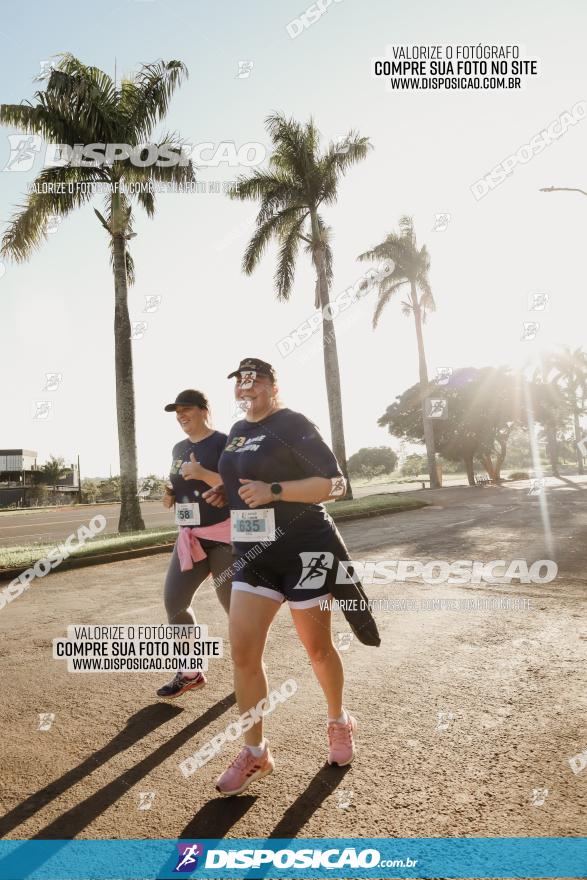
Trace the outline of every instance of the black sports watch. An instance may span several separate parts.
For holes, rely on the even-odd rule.
[[[282,487],[280,483],[275,482],[271,484],[270,489],[272,494],[278,498],[281,494],[282,492]]]

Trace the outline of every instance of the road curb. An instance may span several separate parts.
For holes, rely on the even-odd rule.
[[[166,552],[170,553],[173,549],[175,542],[115,552],[76,557],[71,557],[60,564],[54,571],[63,571],[96,565],[141,558]],[[427,502],[420,502],[420,507],[397,508],[384,510],[367,511],[360,513],[342,514],[336,518],[335,523],[345,523],[381,516],[421,509],[421,507],[429,506]],[[29,566],[6,569],[0,569],[0,583],[8,581],[18,577],[25,569],[33,567],[34,563]]]
[[[71,557],[60,564],[54,571],[61,571],[120,561],[145,557],[164,552],[172,552],[175,542],[171,543],[104,554],[76,557]],[[0,569],[0,582],[9,581],[19,576],[27,568],[21,567],[7,569]],[[26,567],[32,568],[34,563]]]

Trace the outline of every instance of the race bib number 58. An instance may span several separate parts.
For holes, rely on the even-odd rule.
[[[196,526],[200,524],[200,516],[199,505],[196,503],[176,503],[175,508],[175,521],[178,526]]]

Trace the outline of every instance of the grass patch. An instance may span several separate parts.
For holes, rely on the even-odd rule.
[[[84,557],[157,546],[174,542],[177,535],[177,528],[160,527],[141,531],[99,536],[74,549],[70,557]],[[334,520],[340,522],[357,516],[367,516],[419,508],[426,506],[426,502],[399,495],[384,494],[377,496],[370,496],[350,501],[332,502],[326,505],[328,511]],[[59,544],[57,540],[52,543],[42,543],[7,547],[0,549],[0,568],[27,568],[46,556],[48,552]]]
[[[415,498],[389,494],[382,494],[369,496],[349,501],[332,502],[326,503],[326,509],[335,521],[341,521],[358,515],[363,516],[389,512],[390,513],[419,508],[427,506],[427,502],[421,501]]]
[[[75,547],[70,557],[82,557],[154,546],[173,542],[177,535],[177,528],[160,527],[136,532],[120,533],[98,537],[88,541],[80,547]],[[0,549],[0,568],[26,567],[43,558],[49,550],[57,546],[60,542],[56,540],[52,543],[44,543],[7,547]]]

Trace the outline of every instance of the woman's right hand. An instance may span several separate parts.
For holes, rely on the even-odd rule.
[[[166,509],[170,509],[174,506],[175,500],[175,496],[167,492],[163,495],[162,502]]]

